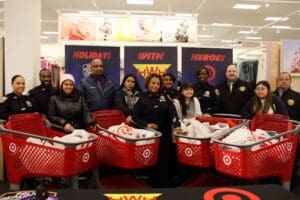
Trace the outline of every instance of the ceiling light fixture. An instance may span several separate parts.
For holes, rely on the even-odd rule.
[[[46,36],[41,36],[41,39],[48,39],[50,37]]]
[[[215,36],[211,35],[198,35],[199,38],[213,38]]]
[[[203,26],[202,29],[204,31],[208,30],[207,29],[206,26]]]
[[[212,26],[218,26],[225,27],[223,26],[228,27],[233,25],[229,23],[228,23],[212,23]]]
[[[178,13],[174,15],[177,17],[193,17],[194,15],[190,13]]]
[[[286,17],[267,17],[263,20],[266,21],[286,21],[290,18]]]
[[[279,34],[280,33],[280,29],[277,29],[276,33]]]
[[[240,34],[257,34],[257,32],[255,31],[253,31],[253,29],[249,31],[239,31]]]
[[[227,46],[234,47],[242,47],[244,45],[240,44],[230,44]]]
[[[247,38],[246,36],[246,39],[255,40],[259,40],[263,38],[259,37],[248,36]]]
[[[153,0],[127,0],[127,4],[140,5],[153,5]]]
[[[273,25],[275,26],[271,26],[271,28],[276,29],[290,29],[290,26],[277,26]]]
[[[222,40],[222,43],[232,43],[234,41],[232,40]]]
[[[259,4],[236,4],[232,7],[235,9],[244,9],[255,10],[261,7],[261,5]]]

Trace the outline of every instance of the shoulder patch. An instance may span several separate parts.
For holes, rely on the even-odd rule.
[[[2,96],[1,98],[0,96],[0,103],[4,103],[8,98],[6,96]]]

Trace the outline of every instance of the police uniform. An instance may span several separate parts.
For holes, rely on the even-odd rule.
[[[230,82],[226,81],[222,84],[218,86],[217,87],[217,92],[219,96],[219,112],[223,113],[234,114],[240,114],[241,111],[243,107],[246,103],[253,95],[253,91],[251,85],[248,83],[239,79],[238,79],[234,82],[231,93],[230,90],[229,83]]]
[[[178,122],[175,109],[171,101],[167,100],[167,98],[162,94],[158,93],[154,94],[147,92],[142,94],[138,101],[135,105],[133,111],[133,119],[138,125],[146,127],[150,123],[154,123],[158,125],[158,131],[162,133],[162,136],[160,140],[158,159],[157,163],[151,171],[150,177],[152,178],[152,187],[169,187],[172,182],[172,176],[174,175],[171,170],[176,167],[171,165],[173,164],[172,159],[174,158],[175,152],[172,146],[172,139],[171,135],[172,131],[172,123],[176,127],[180,126],[179,122]]]
[[[24,95],[19,96],[14,93],[11,93],[1,98],[0,109],[0,119],[2,119],[7,120],[10,115],[25,113],[27,113],[36,112],[37,110],[36,106],[33,100],[30,96]]]
[[[199,82],[193,87],[195,87],[194,96],[195,96],[199,99],[202,113],[205,114],[205,113],[212,114],[217,112],[218,110],[218,97],[216,94],[215,89],[213,86],[206,82]]]
[[[178,97],[179,92],[175,89],[173,88],[165,88],[162,90],[162,94],[169,100],[172,100],[177,97]]]
[[[290,88],[288,90],[283,92],[281,96],[278,89],[273,92],[274,95],[280,96],[281,99],[284,103],[288,111],[289,117],[294,120],[300,121],[300,93],[299,93],[295,91]]]
[[[39,112],[43,114],[48,115],[48,109],[50,98],[51,97],[57,94],[57,90],[55,88],[51,87],[46,87],[41,85],[34,88],[29,91],[30,96],[33,98],[36,104],[38,111]]]

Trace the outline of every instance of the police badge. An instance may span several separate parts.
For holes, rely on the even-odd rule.
[[[295,104],[295,100],[291,99],[289,99],[288,98],[287,103],[289,106],[293,106]]]
[[[165,96],[161,95],[159,101],[161,102],[166,101],[166,100]]]
[[[243,92],[247,89],[246,88],[245,86],[241,86],[240,88],[239,86],[239,90],[242,92]]]
[[[88,64],[83,64],[82,67],[82,72],[84,77],[88,77],[90,73],[90,63],[86,63]]]

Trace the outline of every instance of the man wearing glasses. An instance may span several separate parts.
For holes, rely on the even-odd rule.
[[[80,80],[78,87],[84,97],[87,104],[91,112],[96,112],[94,111],[101,110],[112,109],[113,100],[115,89],[113,84],[112,81],[107,78],[104,74],[104,68],[102,60],[98,59],[93,59],[90,64],[90,75]]]

